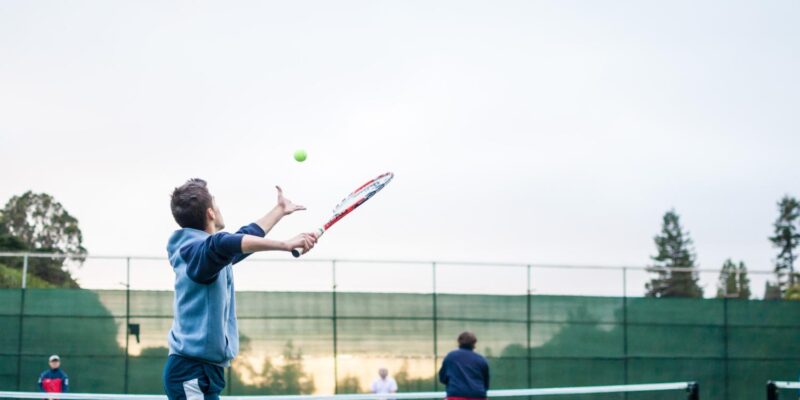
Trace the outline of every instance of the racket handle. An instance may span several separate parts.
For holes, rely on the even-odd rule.
[[[300,257],[304,252],[305,251],[301,248],[297,248],[299,249],[292,249],[291,251],[292,255],[296,258]],[[319,228],[317,234],[317,239],[322,236],[325,231],[324,228]]]

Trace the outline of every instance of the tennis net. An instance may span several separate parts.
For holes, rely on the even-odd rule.
[[[666,383],[623,385],[520,389],[500,390],[489,390],[488,398],[510,400],[536,397],[539,400],[551,397],[561,399],[606,399],[626,397],[630,399],[634,394],[661,392],[668,395],[664,399],[678,399],[699,400],[699,389],[697,384],[693,382],[674,382]],[[387,400],[391,399],[408,400],[444,399],[447,395],[443,392],[413,392],[409,393],[397,393],[384,395],[372,394],[301,395],[238,396],[220,396],[225,400]],[[50,397],[56,397],[60,400],[166,400],[166,395],[105,394],[73,393],[46,394],[37,392],[0,392],[0,399],[40,399]]]

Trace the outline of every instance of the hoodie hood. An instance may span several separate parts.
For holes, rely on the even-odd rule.
[[[200,240],[205,240],[210,234],[206,232],[192,228],[184,228],[177,230],[171,235],[167,245],[167,250],[170,261],[172,261],[175,256],[179,255],[179,250],[188,243]]]

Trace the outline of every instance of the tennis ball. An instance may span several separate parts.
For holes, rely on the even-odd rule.
[[[294,159],[299,162],[302,162],[306,160],[307,156],[307,154],[305,150],[296,150],[294,154]]]

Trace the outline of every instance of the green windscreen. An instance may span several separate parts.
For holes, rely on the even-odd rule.
[[[273,394],[365,393],[380,367],[387,367],[403,393],[443,390],[434,377],[443,357],[454,348],[457,334],[468,329],[478,334],[477,350],[490,361],[493,389],[505,389],[698,381],[702,398],[749,399],[762,397],[766,380],[795,380],[800,369],[800,302],[723,299],[664,299],[529,295],[482,295],[411,293],[309,292],[240,292],[236,298],[242,350],[227,373],[226,395]],[[172,322],[172,292],[163,291],[37,289],[0,289],[0,390],[36,391],[36,378],[46,367],[49,354],[59,354],[74,391],[109,393],[161,393],[161,371],[167,355],[166,338]],[[675,392],[604,394],[603,399],[674,399]],[[127,334],[129,324],[138,328],[138,336]]]

